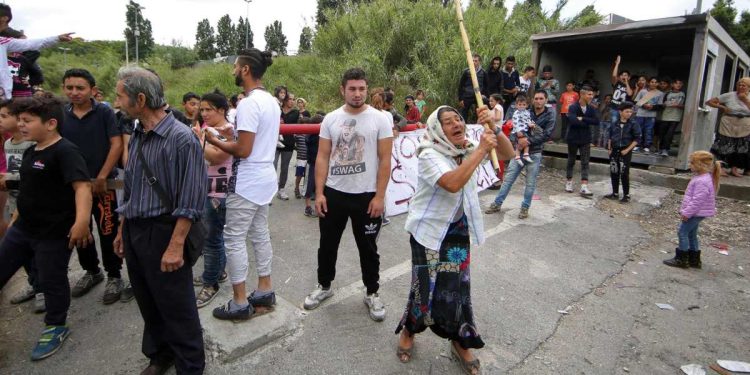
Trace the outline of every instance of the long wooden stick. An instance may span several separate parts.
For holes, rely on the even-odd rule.
[[[461,7],[461,0],[454,0],[455,7],[461,35],[469,69],[470,75],[477,104],[477,109],[483,102],[482,97],[477,77],[469,40],[464,24],[463,13]],[[497,156],[495,149],[492,149],[490,154],[493,167],[496,171],[500,168]],[[485,129],[490,129],[491,127],[489,122],[484,124]]]

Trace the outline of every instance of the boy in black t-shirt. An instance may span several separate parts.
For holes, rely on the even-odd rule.
[[[0,247],[0,289],[4,286],[21,266],[33,256],[39,277],[39,287],[45,296],[47,311],[45,318],[46,326],[31,355],[31,360],[39,360],[50,356],[58,350],[69,333],[66,321],[70,300],[70,289],[67,274],[71,250],[74,246],[81,247],[94,241],[89,229],[92,200],[91,187],[86,164],[78,149],[74,144],[60,136],[59,129],[64,119],[62,102],[54,98],[23,98],[14,103],[13,112],[18,115],[21,132],[24,138],[38,143],[24,152],[20,170],[19,194],[17,200],[17,208],[6,236]]]
[[[618,74],[621,58],[618,54],[613,69],[611,79],[613,90],[612,98],[610,104],[610,123],[613,125],[618,123],[620,114],[619,108],[621,104],[632,101],[633,90],[630,86],[629,79],[630,81],[630,74],[628,70],[623,70]]]

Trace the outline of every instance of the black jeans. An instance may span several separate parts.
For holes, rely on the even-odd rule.
[[[306,188],[304,198],[310,199],[315,198],[315,162],[313,161],[312,163],[308,162],[308,173],[306,181]]]
[[[610,157],[610,172],[613,194],[619,194],[619,184],[622,180],[623,195],[628,196],[629,194],[629,173],[632,156],[632,150],[625,155],[622,155],[620,149],[613,148]]]
[[[170,241],[175,224],[153,218],[151,219],[125,219],[123,233],[123,240],[129,277],[144,323],[142,351],[153,363],[163,363],[174,360],[178,374],[202,374],[205,367],[205,358],[202,332],[197,309],[191,268],[187,259],[181,268],[173,272],[162,272],[160,268],[162,257]]]
[[[122,260],[114,253],[113,242],[117,233],[117,226],[119,222],[119,216],[115,210],[117,209],[117,201],[115,191],[110,190],[102,197],[93,195],[92,213],[97,224],[100,241],[103,265],[108,277],[117,278],[121,277]],[[89,273],[99,273],[99,260],[95,243],[91,243],[88,247],[77,248],[80,266]]]
[[[580,145],[572,144],[568,144],[568,152],[566,176],[568,180],[572,179],[573,175],[573,171],[576,160],[576,156],[580,151],[581,171],[581,180],[588,180],[589,166],[590,153],[590,149],[591,145],[588,143]]]
[[[664,121],[660,122],[659,130],[660,150],[670,150],[674,135],[676,129],[680,122]]]
[[[67,314],[70,304],[70,288],[67,274],[71,251],[68,247],[68,239],[64,237],[56,239],[38,239],[16,226],[12,226],[7,232],[4,239],[0,245],[0,290],[16,272],[33,258],[37,271],[37,278],[38,292],[44,293],[46,306],[45,325],[65,325]]]
[[[462,100],[464,104],[461,110],[461,114],[466,124],[472,123],[469,120],[470,116],[476,117],[474,113],[472,113],[471,108],[473,107],[476,112],[477,104],[475,96],[469,98],[463,98]]]
[[[560,138],[561,140],[565,140],[567,131],[569,125],[569,121],[567,117],[567,116],[566,112],[565,114],[561,114],[561,129]]]
[[[367,212],[368,205],[376,193],[349,194],[325,187],[324,192],[326,199],[328,211],[325,216],[319,218],[320,238],[320,246],[318,250],[318,281],[323,288],[328,288],[335,277],[337,254],[341,238],[350,217],[352,222],[352,230],[359,252],[361,269],[363,280],[369,294],[378,292],[379,286],[379,255],[377,251],[377,240],[382,221],[381,215],[372,219]]]

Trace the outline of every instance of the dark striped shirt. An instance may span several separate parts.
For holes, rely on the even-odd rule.
[[[208,185],[207,170],[200,143],[190,129],[176,119],[169,113],[149,132],[145,133],[140,123],[133,132],[129,144],[129,157],[125,172],[124,204],[117,210],[126,218],[150,218],[170,214],[176,217],[183,217],[198,220],[203,212]],[[153,188],[149,185],[145,172],[137,155],[137,150],[141,146],[146,161],[159,183],[170,196],[174,206],[173,210],[163,204]]]

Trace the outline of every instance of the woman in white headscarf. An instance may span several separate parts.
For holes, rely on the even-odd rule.
[[[479,360],[475,358],[469,349],[483,348],[484,344],[474,325],[469,286],[470,238],[480,245],[484,240],[482,214],[478,196],[477,169],[488,156],[491,150],[495,149],[499,158],[506,160],[514,156],[512,144],[499,128],[494,127],[484,132],[478,144],[466,138],[466,125],[456,109],[442,105],[428,117],[426,131],[418,148],[418,189],[411,201],[405,228],[410,234],[413,267],[411,288],[405,312],[396,330],[400,335],[397,354],[402,363],[411,360],[414,335],[429,328],[439,336],[451,340],[451,351],[467,374],[479,374]],[[486,106],[478,109],[479,121],[483,123],[490,122]]]

